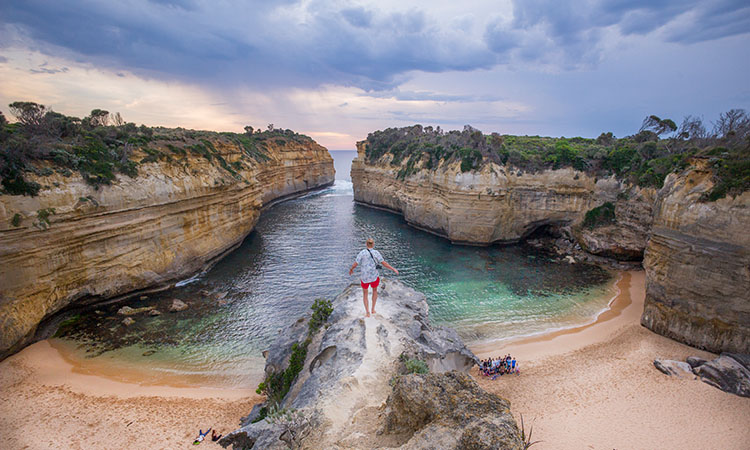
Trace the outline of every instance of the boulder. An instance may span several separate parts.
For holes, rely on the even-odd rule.
[[[143,307],[139,308],[132,308],[128,306],[123,306],[118,310],[117,314],[127,316],[135,315],[140,313],[149,312],[154,310],[154,306]]]
[[[688,376],[693,377],[692,367],[688,363],[679,361],[671,360],[665,360],[655,359],[653,363],[656,368],[663,373],[667,375],[674,376],[681,378]]]
[[[122,322],[123,325],[128,326],[129,326],[135,323],[135,320],[131,317],[126,317]]]
[[[704,363],[695,368],[694,372],[705,382],[724,391],[745,397],[750,397],[750,355],[742,354],[722,353],[718,358]]]
[[[162,314],[159,310],[155,309],[153,309],[149,312],[149,316],[158,316]]]
[[[177,312],[185,310],[188,308],[188,304],[178,299],[173,299],[171,305],[169,309],[170,312]]]
[[[467,374],[455,371],[442,373],[414,374],[399,377],[395,384],[386,404],[384,433],[413,433],[412,438],[401,448],[416,449],[434,448],[438,442],[441,449],[516,449],[520,450],[524,448],[518,428],[509,410],[510,405],[506,400],[482,390],[474,380]]]
[[[699,357],[693,356],[691,356],[686,359],[687,363],[694,369],[699,366],[707,362],[707,360]]]

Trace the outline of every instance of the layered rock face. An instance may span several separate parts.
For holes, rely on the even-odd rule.
[[[645,305],[641,323],[656,332],[699,348],[715,352],[750,353],[750,191],[734,198],[729,197],[713,202],[699,202],[700,196],[712,188],[711,173],[698,162],[696,167],[680,175],[669,175],[656,203],[651,238],[645,255],[644,266],[647,276],[647,287]]]
[[[279,406],[283,411],[251,424],[252,414],[241,428],[231,433],[220,442],[225,447],[262,449],[305,448],[402,448],[406,449],[437,448],[522,448],[517,427],[509,411],[508,402],[481,390],[465,372],[476,362],[476,357],[467,349],[453,330],[429,325],[426,297],[395,280],[382,279],[376,315],[365,319],[359,284],[352,284],[333,300],[333,312],[326,325],[311,338],[302,370]],[[268,374],[281,372],[288,364],[293,343],[304,341],[307,328],[307,320],[300,320],[281,334],[268,352],[266,370]],[[421,359],[430,369],[429,375],[399,375],[402,354]],[[447,433],[462,438],[444,442],[431,439]],[[415,400],[421,405],[419,417],[410,418]],[[491,445],[482,446],[482,439],[496,438]],[[460,442],[477,444],[462,447]]]
[[[237,165],[235,176],[203,157],[189,154],[178,164],[164,161],[140,164],[137,179],[119,175],[115,184],[94,189],[77,174],[66,178],[56,174],[35,179],[41,184],[51,186],[36,197],[0,195],[0,359],[30,343],[41,320],[71,305],[80,305],[160,286],[198,271],[241,243],[255,225],[262,207],[282,198],[332,183],[334,179],[333,161],[326,149],[316,143],[291,141],[281,145],[271,143],[265,160]],[[241,159],[242,149],[221,140],[212,144],[227,163],[231,164]],[[21,219],[17,227],[11,225],[13,216]],[[40,211],[47,211],[47,221],[40,219]]]
[[[597,180],[572,169],[525,173],[513,168],[487,163],[478,172],[462,173],[458,162],[428,170],[417,166],[412,174],[399,179],[398,174],[403,167],[390,165],[392,157],[387,153],[377,161],[366,161],[367,141],[358,143],[358,156],[351,166],[355,201],[403,214],[408,223],[459,243],[482,244],[519,241],[540,226],[550,225],[560,228],[588,253],[624,261],[640,261],[647,247],[643,264],[647,274],[647,294],[642,323],[653,331],[709,351],[750,353],[750,192],[712,202],[700,200],[712,187],[712,172],[697,158],[691,169],[679,174],[669,175],[660,191],[627,186],[614,179]],[[587,211],[607,202],[615,206],[614,222],[593,228],[580,226]]]
[[[387,154],[375,162],[366,162],[367,140],[357,143],[358,157],[353,161],[351,171],[355,201],[401,213],[409,224],[447,238],[456,243],[485,245],[497,242],[506,243],[517,242],[543,225],[563,226],[579,223],[587,211],[605,202],[617,202],[616,223],[595,231],[583,230],[581,242],[594,254],[625,259],[640,259],[647,240],[654,190],[631,188],[612,178],[596,180],[582,172],[571,169],[549,170],[537,173],[525,173],[512,167],[487,163],[479,171],[462,173],[458,161],[452,164],[442,164],[435,170],[420,169],[401,180],[396,176],[401,167],[391,165],[392,156]]]

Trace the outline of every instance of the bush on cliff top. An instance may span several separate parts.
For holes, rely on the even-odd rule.
[[[261,162],[269,159],[268,151],[272,146],[312,142],[311,138],[289,130],[277,129],[270,125],[267,129],[243,133],[215,132],[140,126],[133,123],[125,123],[118,113],[111,115],[107,111],[96,109],[83,119],[67,116],[53,111],[43,105],[31,102],[14,102],[9,107],[17,119],[17,123],[8,123],[0,113],[0,194],[37,196],[42,185],[29,180],[29,174],[50,175],[55,172],[68,177],[72,171],[78,171],[87,182],[96,187],[111,184],[119,173],[135,178],[138,174],[138,165],[160,161],[179,165],[185,161],[186,149],[203,156],[213,164],[239,179],[237,171],[243,167],[242,160]],[[213,145],[219,142],[241,149],[241,161],[236,161],[230,165]]]
[[[598,227],[607,225],[615,222],[615,205],[610,202],[605,202],[605,203],[586,212],[582,225],[587,228],[592,229]]]
[[[732,110],[721,114],[711,133],[706,130],[701,119],[688,116],[678,128],[672,120],[648,115],[638,133],[622,138],[615,138],[611,132],[601,134],[597,139],[501,135],[494,133],[486,135],[468,125],[461,131],[457,130],[446,132],[441,129],[417,125],[400,128],[390,128],[368,134],[366,142],[366,157],[368,161],[375,161],[388,154],[392,165],[401,167],[397,175],[398,179],[404,179],[419,169],[435,170],[441,163],[460,161],[461,172],[477,170],[485,163],[492,162],[531,172],[570,167],[597,177],[615,176],[619,179],[644,187],[661,188],[667,175],[687,168],[692,157],[708,157],[714,172],[715,187],[705,199],[713,201],[726,195],[737,195],[750,188],[750,117],[742,110]]]

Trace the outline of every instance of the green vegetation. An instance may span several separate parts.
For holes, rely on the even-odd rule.
[[[501,135],[497,133],[485,135],[467,124],[461,132],[457,130],[446,132],[440,129],[418,125],[401,128],[391,128],[371,133],[367,136],[366,158],[372,162],[390,154],[392,165],[400,167],[396,177],[403,180],[421,168],[433,170],[442,164],[448,164],[459,161],[461,172],[476,170],[489,162],[506,165],[531,173],[549,169],[572,168],[595,177],[613,176],[639,186],[661,188],[668,174],[686,169],[693,158],[707,158],[714,173],[714,188],[704,200],[712,201],[728,195],[735,196],[750,189],[750,118],[745,111],[734,109],[720,115],[711,133],[707,131],[701,119],[689,116],[685,118],[680,126],[670,119],[663,119],[654,115],[646,117],[638,133],[618,139],[609,131],[594,139],[578,137],[571,138]]]
[[[323,324],[325,324],[333,311],[332,301],[321,298],[317,298],[311,307],[313,312],[308,325],[308,335],[310,336],[314,335]]]
[[[269,374],[259,385],[255,393],[267,395],[267,404],[271,407],[277,407],[286,395],[300,372],[303,369],[308,347],[314,335],[327,321],[333,311],[331,301],[321,298],[317,298],[311,307],[312,313],[308,326],[308,332],[304,341],[292,344],[288,366],[282,372]],[[262,420],[270,411],[269,407],[264,407],[254,422]]]
[[[55,214],[55,208],[45,208],[37,211],[37,221],[33,224],[42,230],[46,230],[50,225],[49,216]]]
[[[425,374],[429,373],[429,369],[424,360],[416,358],[404,358],[403,362],[406,370],[406,374],[415,374],[413,373],[421,374]]]
[[[21,220],[22,218],[20,214],[19,213],[15,213],[12,218],[10,222],[13,227],[17,227],[20,226]]]
[[[586,212],[582,225],[584,227],[591,229],[610,224],[615,222],[615,205],[610,202],[605,202],[605,203]]]
[[[86,118],[69,117],[32,102],[15,102],[8,106],[18,122],[8,123],[4,115],[0,114],[0,194],[37,196],[43,186],[29,179],[29,175],[50,176],[56,172],[67,177],[77,170],[87,182],[97,188],[111,184],[119,173],[133,178],[137,177],[140,165],[159,161],[186,166],[188,152],[203,157],[238,180],[243,179],[238,172],[244,168],[269,159],[268,153],[270,148],[291,143],[310,143],[312,139],[289,130],[276,129],[271,125],[264,131],[246,127],[246,133],[215,132],[140,126],[133,123],[126,123],[118,113],[112,114],[105,110],[95,109]],[[227,148],[239,155],[239,160],[228,163],[218,148]]]

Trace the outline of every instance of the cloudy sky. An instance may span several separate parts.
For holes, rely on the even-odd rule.
[[[36,101],[68,115],[83,116],[96,107],[119,113],[129,122],[240,132],[245,125],[264,128],[268,123],[308,134],[330,149],[351,149],[372,130],[418,123],[452,129],[470,124],[486,132],[594,137],[606,130],[621,136],[635,133],[645,115],[654,114],[679,121],[688,114],[702,116],[708,123],[730,108],[750,108],[750,3],[746,0],[585,0],[568,2],[557,0],[432,1],[211,0],[0,0],[0,109],[9,117],[8,103],[18,100]]]

